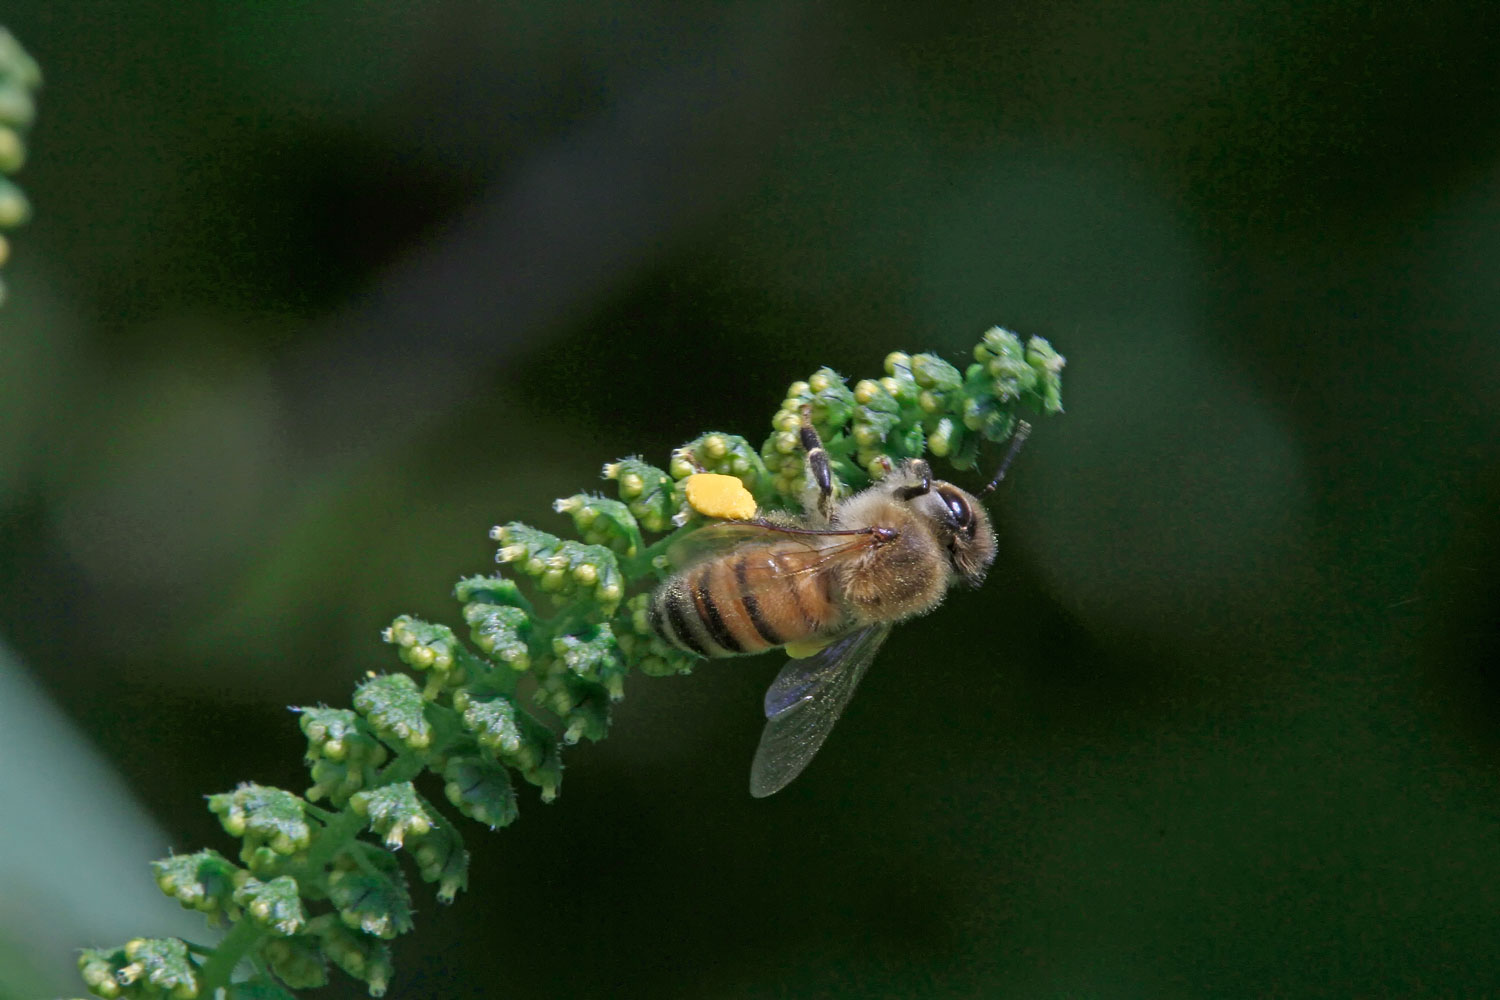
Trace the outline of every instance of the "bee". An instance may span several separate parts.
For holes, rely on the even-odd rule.
[[[826,739],[895,623],[934,610],[954,584],[980,585],[997,553],[994,531],[979,499],[997,486],[1030,429],[1020,422],[998,474],[977,496],[933,476],[925,460],[907,460],[866,490],[835,503],[830,462],[804,407],[799,436],[804,450],[808,484],[802,517],[767,515],[750,520],[721,522],[696,531],[670,556],[678,570],[655,591],[647,609],[652,629],[668,643],[703,658],[749,655],[780,647],[790,656],[764,697],[765,725],[750,773],[750,794],[764,798],[782,789],[803,771]]]

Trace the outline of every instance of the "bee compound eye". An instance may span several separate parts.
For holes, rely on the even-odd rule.
[[[940,492],[955,527],[965,530],[971,529],[974,523],[973,511],[965,498],[955,491],[945,489]]]

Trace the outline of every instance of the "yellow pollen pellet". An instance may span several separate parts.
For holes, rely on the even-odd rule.
[[[741,520],[752,517],[756,509],[755,500],[743,483],[736,477],[709,473],[699,473],[691,476],[684,482],[684,491],[689,505],[696,511],[706,517]]]

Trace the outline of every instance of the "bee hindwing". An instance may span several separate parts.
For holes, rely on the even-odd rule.
[[[872,624],[839,638],[808,659],[793,659],[784,666],[767,691],[765,698],[766,723],[752,766],[749,789],[754,797],[766,797],[786,786],[807,766],[848,704],[856,688],[892,628],[889,623]]]

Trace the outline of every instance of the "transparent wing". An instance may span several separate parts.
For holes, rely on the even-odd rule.
[[[750,788],[753,797],[767,797],[784,787],[802,772],[826,739],[890,631],[890,624],[875,624],[847,634],[809,658],[787,662],[764,696],[767,720],[751,769]]]
[[[742,592],[754,597],[764,590],[777,588],[785,578],[815,573],[833,564],[860,556],[879,543],[875,534],[867,529],[839,530],[802,529],[759,520],[722,522],[699,529],[671,547],[668,558],[676,572],[682,572],[706,560],[734,552],[764,554],[764,571],[751,573],[740,585]]]
[[[676,572],[745,544],[772,542],[787,538],[803,541],[811,547],[817,539],[788,533],[780,525],[761,520],[715,522],[695,530],[669,548],[666,557]]]

